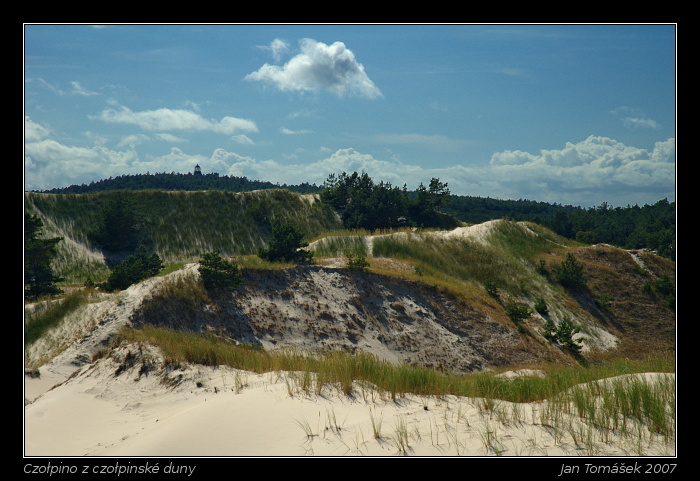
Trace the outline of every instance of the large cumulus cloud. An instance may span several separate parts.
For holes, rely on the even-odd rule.
[[[282,91],[295,91],[306,92],[329,91],[341,97],[347,94],[354,94],[369,98],[376,98],[382,96],[381,92],[365,72],[363,65],[357,61],[353,52],[347,48],[343,42],[335,42],[329,45],[310,39],[303,39],[299,41],[300,52],[283,65],[277,65],[265,64],[256,71],[249,74],[245,78],[251,81],[258,81],[272,85]],[[279,57],[279,52],[287,50],[281,46],[286,44],[277,39],[270,48]]]
[[[675,182],[675,138],[657,142],[651,151],[627,145],[606,137],[590,136],[585,140],[575,143],[567,142],[562,149],[541,151],[535,154],[519,151],[505,151],[493,154],[490,161],[488,175],[498,180],[507,196],[521,192],[547,192],[548,199],[565,198],[578,200],[584,194],[607,195],[622,200],[624,196],[639,197],[645,192],[663,194],[673,193]]]

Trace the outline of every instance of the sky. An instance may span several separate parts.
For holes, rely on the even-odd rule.
[[[373,179],[411,190],[438,177],[453,194],[584,206],[652,204],[665,197],[675,202],[676,62],[677,24],[351,24],[164,24],[24,24],[24,189],[42,190],[84,183],[126,174],[166,172],[189,173],[198,164],[203,171],[282,184],[323,183],[331,173],[367,172]]]

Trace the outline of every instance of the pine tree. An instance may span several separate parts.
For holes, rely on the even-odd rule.
[[[568,288],[575,290],[584,290],[587,286],[587,280],[583,272],[583,266],[570,251],[566,256],[566,258],[556,270],[556,277],[559,283]]]
[[[25,214],[24,230],[25,240],[24,239],[25,291],[30,297],[35,298],[44,295],[57,294],[63,291],[54,285],[64,279],[55,275],[50,265],[57,254],[57,244],[64,239],[59,237],[45,239],[41,238],[41,231],[43,227],[43,221],[37,216]]]
[[[274,226],[271,240],[267,249],[260,249],[258,254],[262,259],[273,262],[293,262],[301,264],[310,262],[312,257],[312,253],[303,249],[307,244],[302,241],[303,233],[291,223],[275,224]]]
[[[206,289],[236,289],[244,284],[243,276],[239,270],[237,265],[222,258],[218,252],[208,253],[203,255],[200,261],[199,271]]]

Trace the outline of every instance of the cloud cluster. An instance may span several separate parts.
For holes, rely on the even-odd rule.
[[[553,195],[565,195],[577,192],[611,192],[617,195],[632,192],[638,189],[648,189],[652,191],[672,191],[675,181],[675,138],[657,143],[652,151],[629,146],[606,137],[591,136],[583,141],[576,143],[567,143],[563,149],[555,150],[542,150],[538,155],[519,151],[506,151],[493,154],[490,163],[491,173],[500,179],[503,186],[519,190],[528,185],[533,186],[540,185]]]
[[[228,135],[232,135],[242,132],[258,132],[256,124],[250,120],[226,116],[219,121],[206,119],[199,114],[189,110],[165,108],[135,112],[126,107],[110,108],[103,110],[97,118],[105,122],[135,125],[145,130],[154,131],[208,131]]]
[[[121,151],[110,150],[98,144],[92,147],[77,147],[64,145],[52,139],[50,130],[32,121],[29,117],[25,117],[25,189],[44,189],[76,183],[81,183],[133,171],[134,166],[139,163],[138,155],[133,150]]]
[[[527,199],[589,207],[605,201],[613,205],[652,203],[664,197],[675,198],[675,139],[658,142],[652,151],[629,146],[606,137],[591,136],[577,143],[566,143],[562,149],[543,150],[536,154],[519,151],[506,151],[495,153],[486,165],[456,165],[444,167],[427,167],[381,160],[352,148],[340,149],[326,157],[308,164],[285,165],[272,161],[261,162],[251,158],[243,158],[222,149],[217,149],[215,163],[220,172],[291,184],[305,182],[321,184],[329,173],[350,172],[366,172],[375,179],[389,182],[400,187],[406,184],[411,190],[435,176],[448,183],[453,193],[507,199]]]
[[[352,51],[346,48],[345,44],[341,42],[335,42],[329,45],[310,39],[303,39],[299,41],[300,52],[283,65],[277,65],[265,64],[256,71],[246,76],[246,80],[257,81],[272,85],[282,91],[294,91],[307,92],[329,91],[341,97],[349,93],[369,98],[377,98],[382,96],[381,92],[367,75],[362,64],[358,63]],[[289,44],[277,38],[269,47],[276,60],[280,60],[289,48]]]
[[[656,143],[651,151],[627,145],[606,137],[592,136],[575,143],[567,143],[560,149],[541,150],[537,153],[510,150],[494,153],[489,162],[469,165],[435,166],[422,166],[383,160],[351,148],[339,149],[312,162],[291,164],[270,160],[260,160],[218,148],[213,149],[211,155],[190,154],[174,146],[167,155],[143,160],[133,148],[139,140],[136,136],[122,146],[127,150],[112,150],[100,145],[89,147],[69,147],[51,139],[51,131],[25,117],[25,180],[27,189],[44,189],[86,182],[123,174],[143,172],[190,172],[195,164],[203,165],[208,172],[218,172],[223,175],[241,176],[283,184],[311,183],[322,184],[330,173],[365,171],[373,178],[413,189],[435,176],[448,183],[452,192],[457,194],[508,199],[524,198],[554,203],[590,206],[606,201],[613,205],[641,204],[654,202],[664,197],[675,198],[675,138]]]

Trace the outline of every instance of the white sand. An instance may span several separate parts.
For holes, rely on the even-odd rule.
[[[225,367],[209,368],[194,366],[168,374],[168,380],[182,376],[183,381],[174,388],[163,382],[163,373],[156,370],[140,376],[140,363],[116,376],[118,363],[111,359],[104,359],[83,368],[67,382],[43,394],[25,407],[25,456],[377,456],[569,456],[606,455],[611,456],[674,455],[674,443],[666,444],[659,438],[646,438],[640,443],[637,436],[603,435],[581,424],[575,416],[564,415],[558,431],[540,417],[547,403],[517,404],[497,400],[495,408],[488,410],[483,400],[448,396],[442,399],[409,395],[394,400],[370,387],[356,384],[352,395],[347,396],[328,386],[319,394],[303,391],[299,380],[289,373],[253,374]],[[27,392],[37,393],[44,379],[27,379]],[[571,434],[590,433],[587,441],[576,441]]]

